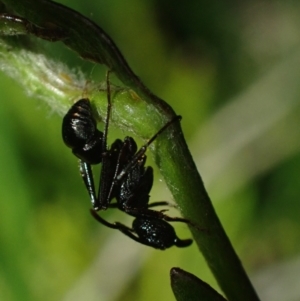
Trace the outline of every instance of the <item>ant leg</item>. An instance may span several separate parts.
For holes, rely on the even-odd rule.
[[[192,239],[181,239],[177,237],[174,242],[175,246],[182,248],[182,247],[186,247],[191,245],[193,241]]]
[[[147,143],[142,146],[136,153],[130,161],[121,171],[118,175],[116,179],[117,181],[121,181],[124,176],[131,170],[132,170],[141,159],[144,155],[146,153],[147,149],[152,142],[165,130],[173,123],[178,120],[181,120],[182,117],[178,115],[168,122],[155,134],[149,139]]]
[[[167,201],[157,201],[159,202],[155,202],[148,204],[148,208],[150,208],[158,206],[166,206],[175,208],[178,207],[174,204]]]
[[[162,218],[166,221],[171,222],[182,222],[187,224],[200,231],[209,232],[207,229],[201,228],[191,221],[187,219],[178,217],[171,217],[167,215],[163,214],[164,217]]]
[[[95,210],[98,210],[99,204],[98,206],[98,201],[96,197],[95,188],[92,170],[91,167],[91,165],[81,160],[79,160],[79,167],[81,176],[88,191],[92,205]]]
[[[152,218],[163,220],[171,222],[183,222],[189,224],[191,224],[192,223],[188,220],[184,218],[178,217],[171,217],[167,215],[166,215],[162,212],[164,212],[167,210],[157,211],[149,209],[133,208],[124,207],[123,210],[124,211],[128,214],[135,217]],[[156,204],[157,203],[153,203],[155,207]],[[159,203],[161,202],[156,202]]]
[[[114,229],[118,229],[118,227],[116,223],[113,224],[108,222],[98,215],[96,211],[94,209],[90,209],[90,212],[93,217],[99,222],[108,227]]]
[[[163,218],[165,221],[172,222],[181,222],[192,225],[192,223],[187,219],[179,217],[171,217],[167,215],[163,214]]]
[[[163,250],[170,247],[174,245],[178,247],[186,247],[192,244],[193,240],[191,239],[182,239],[178,238],[172,226],[165,222],[161,220],[157,219],[152,219],[148,220],[136,218],[133,223],[134,230],[119,222],[111,223],[108,222],[98,215],[98,214],[95,210],[91,209],[90,211],[92,215],[97,221],[106,226],[113,229],[117,229],[125,235],[137,242],[154,248]]]
[[[108,197],[109,198],[114,187],[118,185],[121,181],[117,179],[119,173],[128,163],[131,159],[131,157],[135,154],[137,150],[137,146],[134,140],[130,137],[126,137],[123,142],[122,141],[119,147],[118,154],[116,160],[114,176],[112,182],[110,191]],[[132,170],[134,167],[136,166],[132,166]]]
[[[181,222],[193,227],[199,230],[200,231],[208,231],[205,229],[201,228],[191,221],[187,219],[179,217],[171,217],[163,213],[167,210],[157,211],[149,209],[131,208],[123,208],[122,210],[126,212],[128,214],[137,218],[143,217],[141,218],[156,219],[163,220],[169,222]]]
[[[155,202],[150,204],[149,203],[147,208],[150,208],[158,206],[167,206],[176,208],[176,205],[173,204],[166,201],[162,201],[160,202]],[[119,208],[119,204],[117,203],[111,203],[107,206],[110,208]],[[164,209],[166,210],[161,210],[160,212],[166,211],[169,209]]]
[[[106,76],[107,94],[107,109],[105,121],[105,126],[103,134],[102,145],[102,166],[100,174],[100,182],[98,188],[98,195],[97,200],[98,210],[106,210],[109,204],[110,200],[110,196],[112,188],[110,184],[112,180],[113,175],[111,173],[112,166],[114,165],[114,161],[112,161],[112,151],[107,149],[107,141],[109,125],[110,118],[111,112],[111,95],[110,84],[109,79],[110,71],[108,71]]]
[[[133,234],[134,232],[134,230],[130,228],[119,222],[111,223],[108,222],[98,215],[96,211],[92,209],[90,209],[90,212],[95,219],[102,224],[110,228],[119,230],[120,231],[124,234],[129,237],[135,241],[139,243],[144,244],[140,239]]]
[[[117,208],[118,210],[119,206],[118,203],[111,203],[107,206],[110,208]]]
[[[109,79],[110,73],[110,71],[107,71],[106,79],[107,91],[107,108],[105,124],[104,132],[103,136],[102,145],[102,150],[107,150],[107,142],[109,123],[111,111],[111,92]]]

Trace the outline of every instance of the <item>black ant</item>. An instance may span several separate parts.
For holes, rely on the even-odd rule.
[[[173,227],[167,222],[183,222],[191,224],[188,220],[177,217],[170,217],[164,214],[166,210],[156,211],[148,208],[169,204],[165,202],[157,202],[149,204],[149,194],[153,184],[153,170],[151,166],[145,167],[146,159],[146,151],[150,144],[169,126],[175,121],[182,118],[177,116],[166,124],[144,145],[138,151],[136,143],[132,137],[125,137],[124,141],[116,139],[109,149],[107,145],[107,140],[111,107],[111,93],[108,73],[106,81],[107,87],[107,109],[104,132],[98,131],[89,99],[81,99],[73,105],[63,119],[62,134],[65,144],[72,149],[73,154],[79,158],[80,172],[91,199],[92,206],[91,213],[96,220],[106,226],[120,231],[139,243],[163,250],[172,246],[185,247],[192,243],[191,239],[182,240],[178,238]],[[97,211],[109,208],[117,208],[135,218],[131,229],[119,222],[109,223],[97,214]],[[99,186],[97,196],[95,190],[94,179],[91,164],[102,163]],[[117,203],[110,203],[115,198]]]

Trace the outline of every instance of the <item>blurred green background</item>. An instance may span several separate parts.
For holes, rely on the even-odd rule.
[[[220,218],[262,300],[300,300],[300,122],[300,3],[296,1],[225,1],[178,0],[119,1],[64,0],[59,2],[77,10],[99,24],[114,40],[135,72],[153,92],[165,100],[183,117],[182,126],[192,153]],[[110,301],[117,300],[174,300],[169,283],[169,269],[177,265],[218,288],[196,246],[185,249],[173,248],[164,252],[152,250],[130,240],[117,231],[105,228],[93,220],[89,213],[89,200],[79,175],[76,159],[63,144],[61,137],[61,116],[57,116],[42,102],[27,96],[12,79],[0,73],[1,100],[0,105],[0,171],[1,184],[0,219],[0,300],[61,300],[65,301],[94,300]],[[81,60],[62,45],[43,42],[43,46],[52,58],[63,61],[71,67],[81,68],[90,79],[102,81],[105,77],[104,68]],[[157,172],[151,200],[171,200],[171,197]],[[180,237],[190,237],[185,225],[175,225]],[[121,214],[115,213],[110,219],[128,222]]]

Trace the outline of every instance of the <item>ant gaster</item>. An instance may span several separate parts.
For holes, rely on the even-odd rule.
[[[109,72],[106,79],[107,89],[107,109],[104,132],[98,130],[89,99],[81,99],[73,105],[63,119],[62,134],[65,144],[72,149],[73,154],[79,158],[80,172],[91,199],[92,206],[91,213],[96,220],[108,227],[118,230],[139,243],[163,250],[172,246],[185,247],[192,243],[191,239],[182,240],[178,238],[173,227],[167,222],[184,222],[190,224],[187,219],[176,217],[170,217],[164,214],[166,210],[156,211],[148,208],[164,205],[170,205],[166,202],[157,202],[149,204],[150,193],[153,183],[153,170],[151,166],[145,167],[146,159],[146,151],[150,144],[170,125],[181,117],[177,116],[166,124],[144,145],[138,151],[136,143],[132,137],[125,137],[124,141],[116,139],[109,149],[107,145],[107,139],[111,107],[111,97],[109,77]],[[110,223],[100,217],[97,211],[109,208],[118,208],[122,211],[134,217],[132,229],[119,222]],[[96,193],[91,165],[102,163],[98,193]],[[115,198],[117,203],[110,203]]]

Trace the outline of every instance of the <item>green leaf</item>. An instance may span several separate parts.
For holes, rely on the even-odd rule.
[[[134,73],[129,66],[113,41],[100,27],[79,13],[55,2],[43,0],[4,0],[3,2],[20,16],[19,18],[3,15],[0,19],[0,26],[3,34],[32,34],[37,37],[51,41],[60,40],[83,58],[107,65],[129,89],[113,87],[113,102],[112,123],[133,132],[144,139],[148,139],[168,121],[175,116],[173,109],[166,103],[151,93]],[[151,146],[155,161],[184,217],[190,220],[194,226],[190,228],[196,242],[223,291],[230,301],[258,301],[257,296],[215,212],[184,138],[179,122],[175,122]],[[13,40],[3,39],[0,46],[0,61],[4,72],[21,82],[27,92],[39,97],[46,101],[53,109],[63,114],[70,105],[72,101],[81,97],[84,90],[92,102],[100,120],[105,114],[107,102],[105,86],[92,83],[88,84],[80,75],[68,70],[64,65],[51,61],[44,55],[39,54],[27,48],[24,40]]]
[[[225,301],[227,300],[206,283],[201,280],[192,274],[185,271],[179,268],[172,268],[170,272],[171,280],[171,285],[172,289],[177,301],[193,301],[197,300],[202,301]]]
[[[64,44],[77,53],[83,58],[90,61],[108,66],[110,70],[114,72],[124,84],[133,89],[140,95],[141,95],[148,104],[156,104],[157,109],[167,114],[169,118],[174,117],[174,111],[168,104],[153,94],[134,73],[113,41],[105,32],[105,31],[96,24],[76,11],[54,2],[42,0],[37,1],[33,0],[16,1],[4,0],[3,2],[24,18],[19,18],[17,22],[7,19],[6,22],[15,23],[14,27],[22,33],[27,32],[45,40],[56,41],[61,40]],[[20,23],[23,23],[24,29],[20,29]]]

